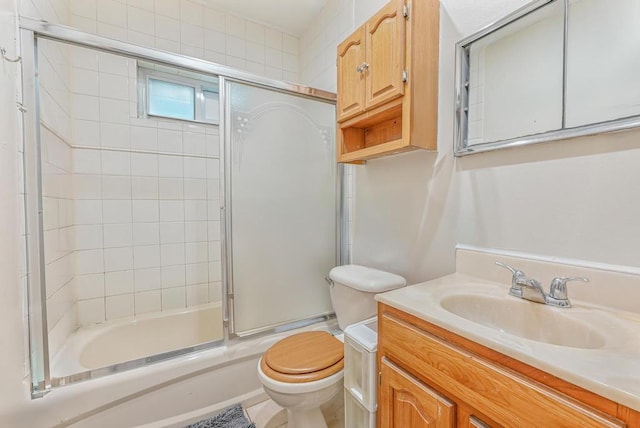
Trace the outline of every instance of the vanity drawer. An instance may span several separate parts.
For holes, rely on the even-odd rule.
[[[551,390],[547,387],[491,362],[453,346],[434,336],[404,321],[382,312],[379,321],[379,358],[386,357],[456,402],[463,403],[480,410],[499,425],[511,427],[624,427],[626,424],[594,409],[585,406],[566,396]]]

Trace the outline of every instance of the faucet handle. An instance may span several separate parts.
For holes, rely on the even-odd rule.
[[[589,282],[589,278],[579,277],[555,277],[551,282],[549,295],[553,298],[559,300],[568,300],[567,289],[566,283],[570,281],[576,281]]]
[[[499,266],[503,267],[507,269],[512,272],[513,277],[513,281],[511,282],[515,282],[515,279],[521,276],[525,276],[524,272],[509,265],[505,263],[500,261],[496,261],[495,264]]]

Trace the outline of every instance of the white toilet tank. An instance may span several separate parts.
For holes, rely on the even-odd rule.
[[[374,298],[375,294],[400,288],[406,285],[406,280],[401,276],[391,273],[359,265],[346,265],[333,268],[329,273],[329,277],[332,281],[330,292],[332,303],[340,329],[344,330],[347,326],[377,315],[377,303]]]

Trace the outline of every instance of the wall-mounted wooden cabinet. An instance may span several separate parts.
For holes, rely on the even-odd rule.
[[[436,150],[439,35],[439,2],[435,0],[392,0],[338,46],[337,58],[338,82],[337,114],[338,126],[338,162],[356,162],[419,148]]]
[[[477,344],[420,319],[380,303],[378,322],[378,362],[380,381],[378,400],[378,423],[381,428],[462,427],[486,428],[491,427],[640,427],[640,413],[580,388],[525,364]]]

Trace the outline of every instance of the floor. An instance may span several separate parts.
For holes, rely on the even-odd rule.
[[[289,428],[287,422],[287,415],[285,410],[270,399],[245,409],[248,418],[256,424],[256,428]],[[344,428],[344,399],[343,394],[338,394],[332,401],[323,406],[322,411],[328,424],[328,428]]]

